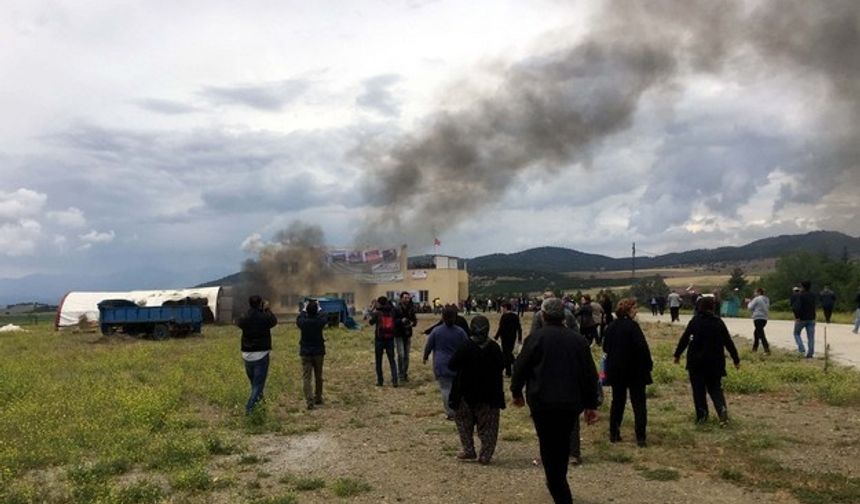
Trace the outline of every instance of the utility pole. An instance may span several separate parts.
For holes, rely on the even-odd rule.
[[[633,242],[632,247],[632,277],[635,278],[636,272],[636,261],[635,263],[636,257],[636,247],[635,242]]]

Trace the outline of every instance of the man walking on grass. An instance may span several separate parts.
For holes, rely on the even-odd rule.
[[[533,332],[525,341],[521,352],[515,364],[511,385],[513,404],[518,408],[525,404],[522,389],[526,387],[526,395],[537,435],[548,489],[556,504],[569,504],[573,502],[567,476],[571,439],[577,419],[584,409],[587,423],[592,424],[597,420],[598,390],[597,372],[590,351],[588,342],[580,334],[564,326],[565,312],[562,302],[554,297],[544,301],[541,310],[544,326]]]
[[[310,410],[323,403],[322,393],[323,389],[323,380],[322,376],[325,351],[325,344],[323,334],[323,329],[329,323],[326,313],[320,310],[318,302],[311,299],[297,318],[296,323],[300,331],[300,357],[302,365],[303,391],[307,409]],[[311,374],[314,378],[314,388],[311,387]]]
[[[416,309],[410,293],[404,290],[400,296],[400,303],[398,307],[398,315],[399,319],[396,326],[395,343],[396,357],[400,383],[408,381],[409,361],[413,329],[417,324],[417,320]]]
[[[512,305],[509,303],[502,303],[502,315],[494,339],[497,340],[501,339],[501,346],[506,377],[511,377],[512,373],[512,365],[514,361],[513,351],[517,342],[522,343],[522,329],[519,316],[512,312]]]

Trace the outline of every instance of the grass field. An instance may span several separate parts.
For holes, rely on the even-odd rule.
[[[415,337],[411,382],[399,389],[373,387],[371,332],[328,331],[325,405],[314,411],[304,411],[297,353],[297,331],[289,323],[277,327],[265,406],[248,418],[242,410],[248,387],[238,352],[237,330],[230,327],[206,327],[203,336],[158,342],[86,333],[55,333],[44,323],[24,332],[0,334],[0,503],[89,503],[222,502],[226,503],[365,502],[548,502],[541,469],[531,462],[537,455],[536,438],[526,409],[507,408],[502,414],[500,440],[494,462],[489,468],[454,460],[459,445],[453,424],[444,420],[430,366],[421,366],[419,351],[424,336]],[[730,370],[725,382],[732,421],[725,429],[714,423],[696,427],[684,369],[671,363],[671,353],[681,328],[658,324],[645,326],[655,359],[654,384],[649,389],[649,448],[636,449],[629,417],[621,430],[627,443],[609,445],[605,405],[598,426],[582,428],[584,465],[571,470],[570,480],[579,502],[688,502],[694,494],[697,502],[799,502],[803,503],[860,502],[860,373],[838,367],[824,374],[822,361],[797,360],[791,353],[777,351],[768,358],[743,352],[741,371]]]

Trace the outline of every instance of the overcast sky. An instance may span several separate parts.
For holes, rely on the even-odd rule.
[[[634,66],[584,60],[577,48],[600,31],[627,30],[612,23],[618,6],[601,2],[377,0],[348,1],[115,1],[3,0],[0,11],[0,278],[40,273],[110,271],[166,265],[199,271],[200,281],[237,271],[253,243],[267,240],[295,220],[321,225],[330,245],[351,245],[367,223],[398,221],[385,241],[408,240],[412,255],[432,251],[435,233],[445,253],[466,257],[553,244],[618,257],[628,255],[631,241],[648,254],[745,243],[769,235],[825,229],[859,235],[856,140],[856,82],[828,79],[834,71],[849,81],[858,75],[860,47],[853,46],[854,57],[827,67],[811,50],[782,55],[782,41],[762,43],[770,57],[742,47],[715,63],[699,64],[695,46],[644,84],[629,75]],[[603,113],[623,100],[629,106],[597,133],[579,136],[550,153],[537,153],[544,143],[515,126],[528,114],[574,109],[586,126],[603,122]],[[461,143],[472,143],[482,162],[461,168],[459,158],[446,158],[451,143],[438,143],[441,132],[454,131]],[[540,88],[561,53],[575,77],[547,91]],[[708,44],[721,46],[720,29],[705,18],[685,25],[684,40],[698,37],[694,30],[709,30]],[[857,12],[848,10],[856,34],[836,39],[836,45],[856,43]],[[640,19],[648,34],[662,32],[654,20]],[[841,141],[830,133],[836,130],[855,140]],[[421,183],[402,182],[408,174]]]

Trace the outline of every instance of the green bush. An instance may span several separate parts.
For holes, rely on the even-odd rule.
[[[815,367],[809,366],[804,363],[787,363],[774,366],[774,371],[778,379],[783,382],[790,383],[797,383],[808,384],[817,382],[823,378],[824,374],[821,370]]]
[[[855,406],[860,405],[860,377],[855,372],[843,369],[836,369],[824,375],[824,378],[817,383],[817,391],[820,398],[827,403],[836,406]]]
[[[317,478],[300,478],[295,481],[294,484],[295,489],[299,491],[310,491],[319,489],[324,488],[326,484],[325,480]]]
[[[752,366],[742,366],[740,370],[730,371],[723,381],[723,386],[724,390],[731,393],[746,394],[754,394],[767,392],[775,389],[776,383],[772,375],[760,367]]]
[[[140,481],[134,484],[116,491],[116,496],[115,501],[124,504],[154,504],[160,502],[165,496],[164,491],[157,485],[148,481]]]
[[[180,490],[199,491],[204,491],[212,488],[212,479],[205,468],[199,466],[184,470],[176,474],[171,480],[173,487]]]
[[[350,497],[371,491],[372,487],[365,481],[358,479],[346,478],[342,478],[335,481],[332,487],[333,493],[339,497]]]

